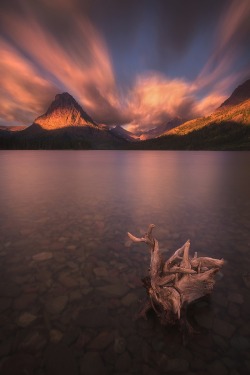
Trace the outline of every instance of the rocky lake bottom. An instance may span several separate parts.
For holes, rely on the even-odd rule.
[[[140,164],[136,172],[137,180],[131,186],[123,184],[126,178],[134,176],[136,166],[131,166],[131,159],[125,161],[130,172],[124,176],[119,171],[121,167],[117,164],[116,179],[110,180],[111,172],[106,164],[105,174],[109,180],[100,179],[100,170],[95,174],[93,154],[89,154],[88,164],[92,162],[91,181],[87,172],[72,176],[71,169],[76,157],[74,153],[47,153],[44,160],[42,152],[5,152],[5,165],[0,165],[5,184],[1,180],[0,251],[0,372],[4,375],[106,375],[111,374],[120,375],[131,374],[154,375],[160,374],[241,375],[250,373],[250,196],[246,187],[250,172],[245,173],[245,182],[239,186],[237,173],[243,173],[236,162],[232,181],[224,174],[223,179],[209,184],[207,180],[199,185],[187,181],[187,174],[193,176],[193,169],[178,154],[178,163],[185,163],[178,176],[174,175],[179,183],[170,189],[164,178],[155,188],[155,181],[160,181],[154,169],[148,165],[143,176]],[[214,291],[208,300],[197,303],[192,309],[191,314],[197,332],[190,336],[185,343],[178,327],[162,327],[153,313],[148,315],[148,320],[135,318],[146,296],[141,280],[147,274],[151,256],[145,244],[132,244],[127,235],[128,231],[136,235],[143,235],[149,223],[155,223],[155,236],[159,241],[163,255],[166,259],[189,238],[191,242],[191,254],[197,251],[199,255],[226,259],[225,264],[218,275]],[[115,152],[98,154],[98,163],[105,156],[111,164]],[[224,171],[226,161],[219,156],[217,162]],[[33,158],[36,162],[31,171],[26,167]],[[214,152],[211,157],[206,155],[205,159],[208,166],[214,158]],[[162,159],[162,154],[153,153],[157,163]],[[54,166],[49,165],[48,158],[57,158]],[[46,181],[39,176],[46,171],[49,176]],[[18,169],[16,173],[10,172],[18,160]],[[62,157],[70,161],[68,166],[61,162]],[[25,176],[28,181],[24,188],[22,184]],[[123,158],[131,158],[130,154],[123,153]],[[204,163],[204,152],[199,156]],[[40,162],[42,171],[36,169]],[[158,174],[164,176],[162,168]],[[232,190],[227,194],[225,187]]]

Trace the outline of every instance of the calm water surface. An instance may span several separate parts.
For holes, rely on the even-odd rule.
[[[141,374],[146,375],[186,373],[190,374],[226,374],[233,375],[250,373],[250,153],[222,152],[41,151],[0,151],[0,365],[4,374],[61,374],[101,375],[106,374]],[[146,321],[133,319],[146,296],[140,280],[147,272],[150,259],[147,246],[130,244],[126,232],[142,235],[150,222],[156,224],[155,235],[166,258],[187,240],[191,239],[191,253],[227,259],[209,303],[198,303],[193,313],[199,333],[191,337],[185,347],[177,327],[161,327],[153,315]]]

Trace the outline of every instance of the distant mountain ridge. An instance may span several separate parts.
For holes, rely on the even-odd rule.
[[[0,125],[0,130],[15,132],[16,131],[21,131],[27,128],[29,126],[23,125],[24,126],[18,125],[20,126],[14,126]]]
[[[113,149],[126,147],[126,140],[111,133],[107,127],[97,125],[92,119],[69,93],[63,93],[55,96],[54,100],[49,107],[46,113],[36,118],[33,124],[21,131],[0,131],[0,148],[21,149]]]
[[[161,137],[142,142],[138,145],[140,149],[190,149],[231,150],[250,150],[250,85],[248,80],[237,88],[227,100],[216,110],[209,116],[191,120],[164,133]]]
[[[239,104],[250,98],[250,79],[249,79],[240,85],[236,88],[228,99],[222,103],[218,109],[219,110],[223,107],[235,105]]]
[[[230,97],[216,110],[209,116],[199,118],[187,121],[176,127],[176,121],[183,122],[179,118],[142,134],[146,137],[155,137],[155,138],[142,141],[132,133],[120,126],[110,129],[106,126],[96,124],[69,93],[57,94],[55,99],[51,104],[45,114],[36,118],[33,124],[21,130],[12,127],[8,128],[4,126],[0,127],[0,149],[145,149],[168,150],[172,149],[189,150],[195,149],[228,150],[250,150],[250,80],[247,81],[235,89]],[[167,128],[168,130],[162,135],[157,135]]]
[[[173,118],[173,119],[164,124],[158,126],[140,134],[140,140],[144,140],[151,139],[158,137],[164,134],[165,132],[177,127],[186,122],[186,120],[181,118]]]
[[[137,136],[131,132],[125,129],[122,126],[118,125],[116,126],[110,130],[111,133],[126,140],[132,142],[141,140],[139,139],[141,138]]]

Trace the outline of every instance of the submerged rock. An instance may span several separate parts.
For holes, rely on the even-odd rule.
[[[50,252],[42,252],[37,254],[32,256],[32,258],[33,260],[38,262],[48,260],[52,258],[53,256],[54,255]]]
[[[49,333],[50,337],[50,341],[53,343],[57,343],[61,341],[63,337],[63,333],[61,331],[54,329],[52,329],[52,331],[51,329]]]
[[[62,312],[67,304],[68,300],[68,297],[66,296],[59,296],[52,299],[48,300],[45,306],[47,311],[52,314],[58,314]]]
[[[21,315],[20,316],[18,319],[17,324],[22,327],[25,327],[29,325],[38,318],[34,315],[30,313],[26,312]]]

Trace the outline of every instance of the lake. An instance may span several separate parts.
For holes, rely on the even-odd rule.
[[[184,373],[191,374],[236,375],[250,373],[250,152],[134,151],[0,151],[0,277],[0,365],[5,374],[20,374],[21,369],[27,374],[44,375],[71,374],[99,375],[108,374],[139,374],[148,375]],[[127,235],[128,231],[137,236],[142,236],[151,222],[156,225],[154,233],[166,258],[190,238],[191,253],[225,259],[226,263],[219,274],[210,302],[198,303],[192,314],[199,332],[190,337],[184,346],[178,327],[162,327],[152,313],[147,320],[135,318],[146,295],[140,278],[147,275],[150,259],[149,249],[143,244],[132,244]]]

